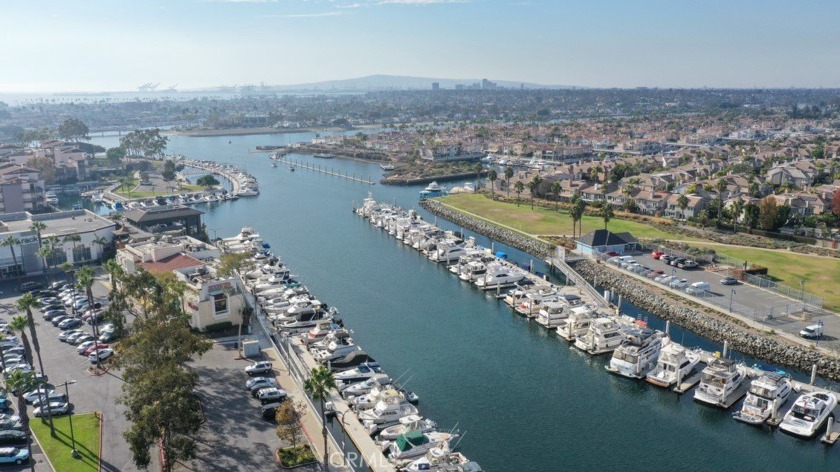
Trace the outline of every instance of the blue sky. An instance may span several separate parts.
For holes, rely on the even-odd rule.
[[[0,92],[131,90],[146,82],[160,82],[162,87],[178,84],[179,89],[238,84],[290,84],[382,74],[453,78],[483,78],[595,87],[840,87],[840,1],[740,0],[692,2],[677,0],[145,0],[0,0]]]

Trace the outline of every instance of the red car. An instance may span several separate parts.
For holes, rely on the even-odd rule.
[[[99,343],[98,345],[94,345],[85,350],[84,353],[85,356],[88,356],[96,351],[97,349],[100,350],[107,348],[109,348],[109,345],[105,343]]]
[[[664,253],[659,251],[655,251],[651,255],[653,259],[660,259],[660,258]]]
[[[614,251],[610,251],[605,254],[610,257],[615,257],[620,256],[620,254]]]

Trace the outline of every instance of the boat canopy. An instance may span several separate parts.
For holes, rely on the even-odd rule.
[[[509,255],[504,252],[499,251],[495,254],[497,258],[502,259],[507,259]]]
[[[429,441],[428,437],[423,434],[421,430],[412,430],[407,433],[402,435],[398,438],[396,443],[399,450],[403,452],[418,446],[428,443]]]

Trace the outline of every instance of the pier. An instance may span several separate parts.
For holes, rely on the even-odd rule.
[[[299,168],[323,174],[337,177],[355,182],[371,185],[375,185],[375,183],[370,177],[366,178],[352,174],[343,173],[332,168],[329,169],[325,166],[315,165],[300,161],[295,161],[289,158],[284,157],[275,160],[292,168]]]

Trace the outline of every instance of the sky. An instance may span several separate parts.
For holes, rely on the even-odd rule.
[[[725,0],[339,0],[0,0],[0,92],[128,91],[148,82],[185,89],[240,84],[296,84],[380,74],[443,78],[505,80],[590,87],[840,87],[840,2],[833,0]]]

